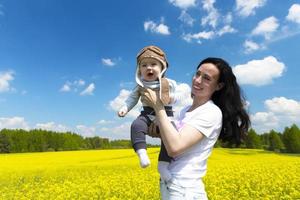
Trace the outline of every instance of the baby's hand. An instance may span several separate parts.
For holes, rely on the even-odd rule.
[[[126,111],[122,110],[118,112],[118,116],[120,117],[124,117],[127,113]]]

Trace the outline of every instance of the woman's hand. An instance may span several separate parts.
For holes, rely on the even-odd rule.
[[[164,106],[162,102],[159,97],[159,91],[154,91],[150,89],[143,89],[141,97],[143,101],[153,108],[155,111],[156,121],[159,127],[161,137],[165,145],[167,151],[169,156],[174,157],[179,156],[202,139],[204,137],[202,133],[197,129],[189,125],[184,125],[180,131],[179,131],[173,126],[164,109]]]
[[[142,92],[142,97],[141,97],[143,102],[147,103],[149,105],[155,109],[153,110],[156,110],[162,108],[163,108],[163,104],[159,97],[159,91],[155,91],[148,88],[144,88]]]

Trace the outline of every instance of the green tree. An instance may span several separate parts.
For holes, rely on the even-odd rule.
[[[268,133],[262,133],[264,134],[260,135],[260,137],[262,144],[263,149],[269,149],[270,143],[269,136],[271,135]]]
[[[249,148],[254,149],[252,148],[258,149],[262,148],[262,144],[261,139],[257,134],[254,129],[250,129],[245,140],[246,149],[247,148]]]
[[[132,148],[132,145],[130,140],[114,140],[110,142],[112,148]]]
[[[286,148],[286,151],[290,153],[300,153],[300,131],[298,127],[294,124],[290,127],[292,128],[285,128],[284,132],[283,133],[283,141]]]
[[[101,141],[102,145],[102,148],[106,149],[111,148],[110,142],[108,138],[101,138],[102,142]]]
[[[269,150],[273,151],[280,152],[280,149],[281,151],[284,147],[283,143],[280,138],[279,133],[278,133],[273,130],[271,130],[269,134],[269,144],[270,142]]]
[[[0,132],[0,153],[9,153],[10,151],[9,134],[8,136],[7,131],[6,129],[2,129]]]

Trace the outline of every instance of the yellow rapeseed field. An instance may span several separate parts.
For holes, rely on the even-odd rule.
[[[148,150],[152,163],[150,167],[142,170],[139,166],[138,160],[132,149],[122,150],[99,150],[64,152],[33,153],[11,154],[0,154],[0,199],[8,200],[13,199],[19,200],[52,199],[58,200],[73,199],[130,200],[146,199],[144,200],[159,199],[159,186],[158,182],[159,176],[156,169],[158,153],[159,149],[153,148]],[[209,199],[216,200],[253,200],[260,199],[267,200],[292,199],[290,200],[300,199],[300,155],[294,155],[278,154],[260,150],[224,149],[216,148],[209,159],[208,166],[208,172],[204,179]]]

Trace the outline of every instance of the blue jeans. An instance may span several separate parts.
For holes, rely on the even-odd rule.
[[[199,184],[203,186],[196,186],[192,184],[191,185],[190,187],[183,187],[180,183],[180,179],[177,179],[173,177],[170,181],[166,182],[167,181],[160,180],[160,185],[161,199],[164,200],[208,200],[207,195],[205,191],[203,183]]]

